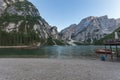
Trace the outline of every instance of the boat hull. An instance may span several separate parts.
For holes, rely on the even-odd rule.
[[[95,52],[98,54],[112,54],[112,51],[108,49],[97,49]]]

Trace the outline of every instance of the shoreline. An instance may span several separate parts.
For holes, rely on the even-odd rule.
[[[0,46],[0,48],[23,48],[28,47],[30,46]]]
[[[0,49],[6,49],[10,48],[17,49],[37,49],[39,47],[35,46],[28,46],[24,45],[26,46],[0,46]]]

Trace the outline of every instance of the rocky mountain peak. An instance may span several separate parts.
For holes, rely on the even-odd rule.
[[[28,15],[35,16],[39,16],[40,15],[39,12],[33,4],[26,0],[1,0],[0,3],[0,15],[5,14],[3,13],[8,13],[10,15],[17,15],[24,16]]]
[[[106,15],[102,16],[99,17],[97,18],[108,19],[108,15]]]
[[[96,40],[98,40],[102,38],[106,35],[112,33],[116,28],[117,30],[118,26],[119,18],[118,20],[109,18],[108,17],[107,15],[98,17],[92,16],[90,16],[81,20],[81,21],[78,25],[74,26],[71,28],[71,26],[70,26],[67,28],[61,31],[62,35],[63,34],[62,38],[63,36],[63,40],[70,39],[83,43],[92,43]],[[71,31],[71,29],[73,30],[75,31]]]

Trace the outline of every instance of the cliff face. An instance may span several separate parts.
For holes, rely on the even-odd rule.
[[[72,34],[74,34],[76,30],[77,25],[75,24],[70,25],[68,28],[66,28],[60,32],[61,39],[64,40],[70,40],[72,36]]]
[[[11,33],[18,33],[23,35],[27,35],[27,36],[31,34],[31,36],[34,32],[34,36],[32,37],[36,37],[37,34],[37,38],[42,39],[46,39],[50,37],[52,37],[54,39],[58,39],[58,35],[57,28],[55,27],[50,26],[40,15],[39,11],[37,9],[33,4],[26,0],[0,0],[0,30],[10,34]]]
[[[71,26],[66,29],[62,30],[61,33],[61,34],[65,36],[62,36],[62,39],[65,40],[72,40],[70,39],[83,43],[93,43],[93,42],[102,38],[106,35],[111,34],[114,30],[118,28],[119,20],[111,19],[110,20],[107,16],[103,16],[99,17],[89,16],[91,17],[88,17],[82,20],[78,25],[72,26],[72,29]],[[68,33],[71,32],[70,34]]]

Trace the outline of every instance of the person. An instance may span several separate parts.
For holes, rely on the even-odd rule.
[[[101,55],[100,58],[102,61],[105,61],[106,59],[105,55]]]

